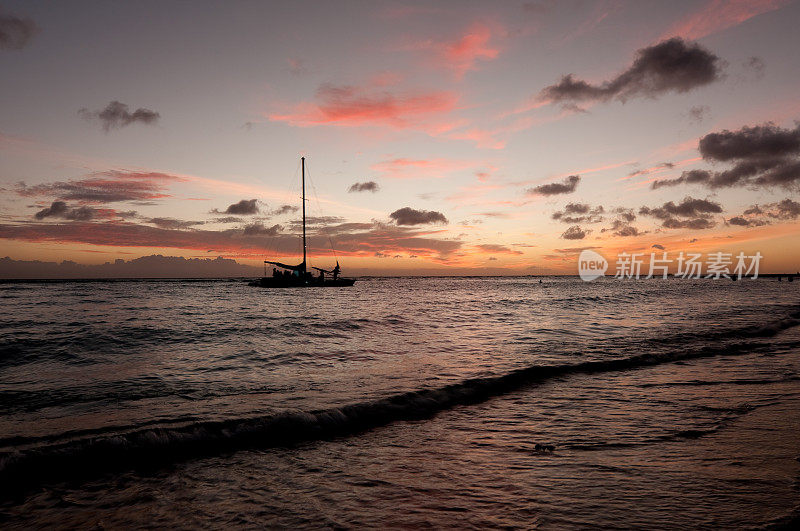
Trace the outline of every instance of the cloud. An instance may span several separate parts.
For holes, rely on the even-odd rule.
[[[762,205],[753,205],[744,211],[741,215],[733,217],[727,220],[728,224],[747,227],[756,226],[763,226],[769,224],[774,220],[779,221],[792,221],[800,218],[800,203],[788,198],[781,201]]]
[[[95,217],[96,210],[90,207],[84,206],[76,208],[70,208],[64,201],[54,201],[50,206],[35,213],[35,219],[40,220],[50,217],[60,218],[77,221],[88,221]]]
[[[668,218],[663,221],[662,225],[664,228],[673,229],[683,228],[688,229],[700,230],[713,228],[716,224],[708,218],[680,219],[672,218]]]
[[[622,224],[615,222],[611,230],[614,235],[622,237],[635,236],[642,234],[636,227],[631,225],[622,223]]]
[[[186,221],[172,218],[160,217],[156,217],[154,218],[149,218],[147,222],[155,225],[160,228],[173,229],[187,229],[197,225],[203,225],[204,221]]]
[[[637,177],[643,175],[647,175],[653,173],[657,173],[664,170],[671,169],[675,167],[675,163],[669,162],[664,162],[651,167],[638,170],[631,171],[626,178],[630,178]]]
[[[576,225],[577,226],[572,226],[567,229],[561,236],[561,238],[571,240],[584,239],[589,231],[585,231]]]
[[[655,217],[664,220],[674,216],[687,217],[706,216],[710,214],[723,212],[720,204],[708,200],[691,198],[687,196],[677,205],[671,201],[665,203],[660,207],[655,208],[641,207],[638,214]]]
[[[778,203],[774,203],[769,207],[776,209],[777,211],[776,217],[780,219],[797,219],[800,215],[800,203],[787,198]]]
[[[651,189],[656,189],[670,186],[674,186],[685,183],[687,184],[706,183],[710,181],[712,175],[709,171],[703,170],[690,170],[682,172],[681,176],[677,178],[671,179],[656,180],[651,183]]]
[[[727,223],[732,225],[749,227],[752,226],[762,226],[768,224],[768,221],[763,220],[759,219],[748,219],[740,216],[736,216],[731,218],[727,220]]]
[[[566,178],[560,183],[550,183],[527,189],[526,192],[529,195],[542,195],[546,196],[571,193],[575,191],[580,180],[579,175],[571,175]]]
[[[437,224],[447,224],[448,220],[442,213],[435,211],[418,210],[408,207],[404,207],[393,212],[388,216],[399,225]]]
[[[26,278],[36,279],[47,278],[196,278],[251,277],[260,274],[260,268],[239,264],[235,260],[219,257],[212,259],[187,258],[172,256],[150,255],[127,261],[120,259],[102,264],[85,265],[69,261],[64,261],[60,263],[50,262],[14,260],[7,258],[0,258],[0,278],[11,278],[15,279]]]
[[[476,163],[471,161],[441,158],[427,159],[413,159],[402,157],[397,157],[381,161],[370,166],[371,170],[382,173],[385,177],[399,179],[424,178],[438,178],[443,177],[453,172],[474,167]]]
[[[593,208],[590,205],[581,203],[568,203],[563,210],[554,212],[551,216],[552,219],[571,224],[582,223],[597,223],[603,221],[604,208],[601,205]]]
[[[755,77],[759,79],[763,77],[766,67],[765,61],[761,58],[756,56],[752,56],[747,59],[743,64],[744,68],[754,73]]]
[[[490,44],[493,36],[492,28],[483,23],[475,23],[459,37],[453,41],[437,42],[429,40],[411,45],[407,48],[432,52],[435,67],[452,70],[458,79],[462,78],[466,72],[476,70],[477,60],[491,60],[496,59],[500,52],[499,48]]]
[[[721,213],[723,209],[720,204],[709,200],[692,198],[687,196],[678,205],[671,201],[665,203],[660,207],[652,208],[644,206],[640,208],[639,214],[657,218],[662,221],[662,227],[669,229],[683,228],[699,230],[713,228],[716,224],[711,218],[712,214]]]
[[[0,11],[0,50],[19,50],[25,47],[30,41],[37,30],[35,23],[30,18],[21,18],[11,14],[5,14]]]
[[[111,170],[104,172],[97,172],[90,174],[83,179],[42,184],[28,187],[23,182],[16,191],[19,195],[27,197],[38,196],[49,196],[64,200],[72,200],[99,203],[105,203],[127,201],[143,201],[171,197],[163,192],[166,183],[183,181],[183,178],[158,172],[138,172],[122,170]]]
[[[647,97],[654,98],[668,92],[684,93],[720,79],[721,59],[696,43],[690,44],[677,37],[637,51],[635,60],[629,68],[611,80],[595,85],[576,78],[571,74],[566,75],[556,84],[544,88],[539,94],[539,101],[552,103],[573,102],[594,102],[607,101],[615,98],[623,102],[634,97]]]
[[[257,199],[253,199],[247,200],[243,199],[236,203],[229,205],[224,212],[225,214],[244,215],[250,215],[259,213],[259,208],[257,204]]]
[[[796,189],[800,180],[800,123],[793,129],[780,128],[771,122],[751,127],[746,126],[736,131],[725,130],[705,135],[698,142],[699,151],[704,159],[713,163],[727,162],[733,164],[730,168],[721,171],[695,170],[685,172],[678,178],[654,181],[650,187],[654,189],[682,184],[702,184],[712,189],[739,186]]]
[[[709,106],[705,105],[699,105],[691,107],[688,114],[691,122],[697,124],[701,123],[709,117],[711,110]]]
[[[308,70],[305,63],[302,59],[295,58],[287,58],[287,67],[289,71],[292,75],[297,77],[302,76],[308,73]]]
[[[495,244],[480,244],[475,246],[482,251],[489,253],[496,253],[514,255],[522,255],[523,252],[513,249],[503,245]]]
[[[704,159],[714,161],[750,160],[757,159],[771,159],[800,153],[800,125],[792,129],[783,129],[771,123],[751,127],[746,126],[737,131],[724,130],[720,132],[707,134],[699,140],[699,150]]]
[[[144,108],[138,108],[131,114],[128,105],[115,100],[107,105],[102,111],[91,111],[85,108],[80,109],[78,112],[81,117],[87,120],[99,120],[102,124],[103,129],[106,133],[113,129],[118,129],[137,122],[144,124],[154,124],[160,119],[160,113]]]
[[[368,191],[373,193],[377,192],[380,188],[377,182],[371,181],[361,183],[357,182],[351,185],[348,190],[349,193],[358,192],[363,192]]]
[[[257,222],[252,224],[246,225],[244,228],[244,235],[260,235],[275,236],[280,233],[284,228],[280,225],[276,224],[270,227],[267,227],[262,223]]]
[[[704,37],[736,26],[758,15],[778,9],[788,4],[790,0],[711,0],[698,10],[689,14],[674,25],[663,36],[679,36],[689,40],[696,40]]]
[[[270,214],[275,216],[289,214],[297,212],[300,208],[296,206],[292,205],[281,205],[281,206],[271,211]]]
[[[650,247],[653,248],[661,250],[665,250],[665,248],[663,245],[659,244],[654,244]]]
[[[170,229],[135,223],[114,221],[96,222],[75,222],[70,223],[0,224],[0,238],[32,242],[47,242],[70,243],[117,247],[173,248],[215,252],[236,253],[240,256],[263,257],[264,248],[274,249],[275,256],[296,256],[299,231],[281,231],[272,227],[235,228],[220,230],[184,229]],[[445,258],[462,247],[461,241],[439,239],[427,237],[417,229],[375,222],[371,223],[344,223],[339,226],[327,226],[325,230],[311,231],[308,237],[309,256],[323,255],[329,257],[331,237],[335,242],[338,255],[371,256],[377,251],[390,255],[405,253],[436,260]]]
[[[284,122],[294,126],[304,127],[324,125],[336,125],[349,127],[362,126],[382,126],[397,129],[417,129],[432,131],[450,128],[433,119],[450,112],[455,108],[458,98],[455,93],[446,91],[391,91],[384,87],[339,86],[330,84],[323,84],[318,88],[314,102],[300,103],[288,112],[269,114],[269,120]]]

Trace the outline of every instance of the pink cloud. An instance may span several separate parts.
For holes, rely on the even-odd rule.
[[[790,0],[712,0],[699,10],[691,13],[679,21],[663,34],[662,38],[677,36],[690,40],[698,39],[736,26],[758,15],[779,9],[790,3]]]
[[[427,159],[393,158],[385,160],[370,166],[370,169],[383,173],[385,177],[401,179],[428,178],[439,178],[444,177],[448,174],[457,171],[473,167],[475,163],[471,161],[463,161],[443,158]]]
[[[269,114],[269,120],[284,122],[294,126],[306,127],[324,125],[334,125],[351,127],[366,126],[382,126],[397,129],[416,129],[437,131],[443,127],[447,128],[453,126],[442,122],[441,117],[455,109],[459,97],[451,91],[390,91],[383,87],[372,84],[363,87],[322,84],[317,91],[315,101],[300,103],[287,112]]]
[[[475,23],[454,41],[438,41],[428,40],[410,45],[408,48],[430,52],[435,67],[451,69],[459,80],[466,72],[476,70],[478,60],[492,60],[498,57],[500,50],[497,45],[490,42],[501,32],[502,28],[493,29],[484,23]]]

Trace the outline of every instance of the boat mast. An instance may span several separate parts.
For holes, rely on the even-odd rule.
[[[302,219],[303,241],[303,259],[302,263],[303,269],[304,274],[306,270],[306,210],[305,187],[305,157],[301,157],[302,171]]]

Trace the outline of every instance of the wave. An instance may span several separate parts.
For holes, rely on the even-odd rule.
[[[567,364],[529,366],[498,376],[472,379],[438,388],[416,390],[376,400],[316,411],[284,411],[272,415],[216,421],[200,421],[177,427],[149,427],[115,435],[81,438],[0,454],[0,495],[13,495],[40,482],[62,478],[75,478],[140,467],[151,467],[188,458],[216,455],[225,452],[251,448],[265,448],[351,435],[394,422],[424,419],[456,406],[473,404],[557,377],[631,370],[660,364],[714,356],[747,353],[770,345],[751,340],[768,337],[800,324],[800,309],[765,326],[752,326],[709,334],[712,338],[741,339],[740,343],[706,342],[705,346],[694,349],[678,346],[666,353],[645,353],[625,358]],[[689,432],[675,435],[680,438],[692,438],[703,434]]]

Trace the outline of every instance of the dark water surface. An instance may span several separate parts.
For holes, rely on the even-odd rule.
[[[180,282],[154,281],[0,285],[0,524],[15,527],[260,526],[283,527],[658,527],[760,527],[797,514],[800,496],[800,285],[772,281],[650,280],[635,281],[513,278],[363,279],[350,289],[261,290],[237,281]],[[553,452],[537,450],[537,444],[555,445]]]

